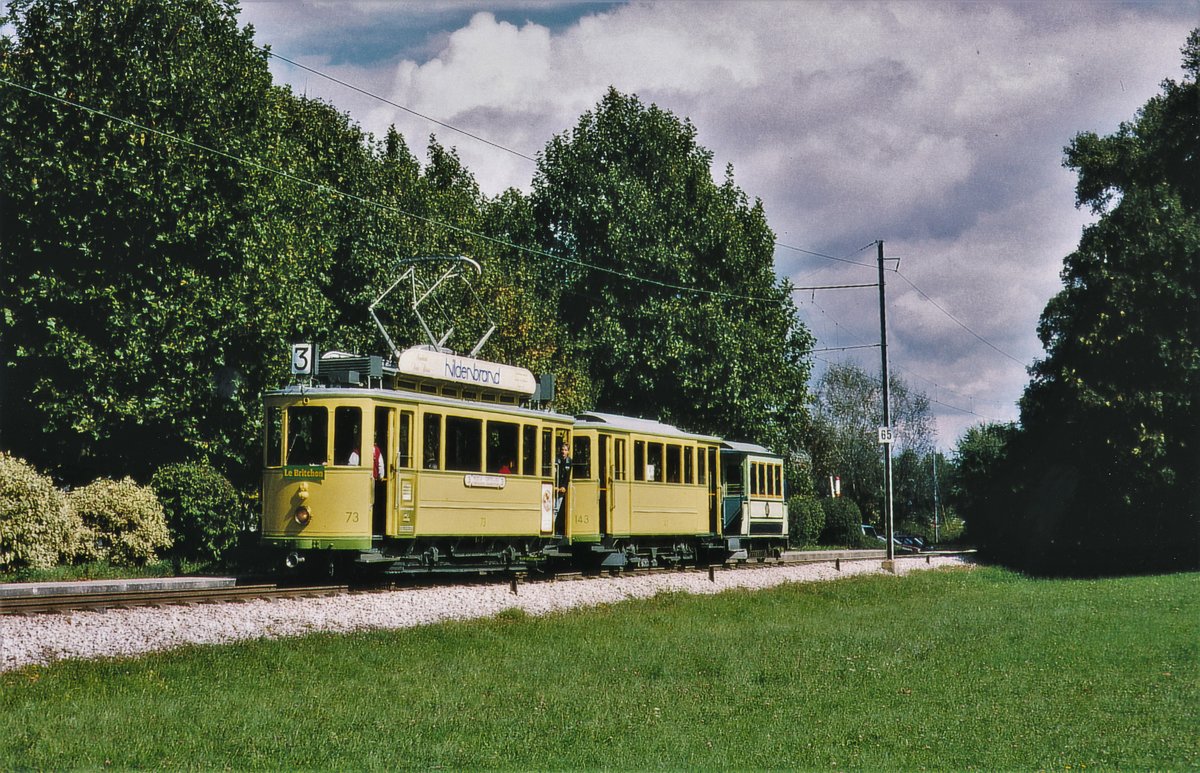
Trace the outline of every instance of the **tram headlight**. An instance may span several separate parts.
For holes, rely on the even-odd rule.
[[[311,513],[307,505],[301,505],[295,510],[294,520],[301,526],[307,525],[311,519]]]

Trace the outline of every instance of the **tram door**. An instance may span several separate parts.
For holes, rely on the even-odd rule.
[[[719,516],[720,510],[720,491],[719,466],[717,462],[717,449],[710,446],[707,450],[707,459],[709,490],[709,528],[711,533],[716,534],[721,533]]]
[[[388,510],[394,501],[395,468],[391,463],[396,457],[395,409],[380,407],[375,409],[374,442],[371,459],[374,492],[372,523],[372,536],[381,537],[385,534]]]
[[[605,469],[608,489],[608,506],[602,531],[609,534],[616,533],[629,533],[630,525],[630,484],[627,473],[627,438],[623,437],[610,438],[611,444],[608,448],[608,457]]]
[[[597,450],[597,467],[599,479],[598,514],[599,531],[602,538],[609,532],[609,513],[611,508],[612,486],[612,477],[610,463],[612,436],[601,433],[598,437]]]

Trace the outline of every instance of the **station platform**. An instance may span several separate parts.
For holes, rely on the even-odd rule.
[[[232,587],[236,585],[236,577],[164,577],[158,578],[119,579],[50,582],[10,583],[0,584],[0,599],[79,594],[102,594],[141,591],[166,590],[195,590]]]
[[[843,561],[864,560],[882,560],[886,558],[886,551],[881,549],[860,549],[856,550],[844,549],[842,550],[825,550],[807,551],[791,550],[783,552],[779,561],[785,563],[825,562],[839,560]]]

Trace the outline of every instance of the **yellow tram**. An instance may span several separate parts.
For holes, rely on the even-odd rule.
[[[689,433],[656,421],[593,412],[576,416],[572,456],[572,512],[575,540],[596,542],[595,552],[604,556],[601,566],[633,564],[643,566],[725,559],[718,515],[720,484],[718,464],[719,438]]]
[[[406,351],[396,367],[384,365],[381,358],[327,355],[320,360],[320,385],[295,385],[267,394],[263,484],[262,542],[286,551],[289,567],[317,559],[322,568],[334,568],[337,563],[380,564],[388,571],[425,571],[514,566],[559,539],[571,539],[571,522],[554,511],[554,448],[570,439],[573,417],[520,407],[517,400],[532,393],[533,376],[527,371],[419,348]]]
[[[402,351],[393,362],[332,352],[320,358],[310,378],[266,395],[261,534],[264,544],[279,551],[288,567],[332,571],[353,567],[387,573],[522,571],[558,561],[594,568],[644,567],[725,561],[780,553],[788,538],[781,458],[761,447],[727,442],[715,436],[687,432],[657,421],[596,412],[572,416],[525,406],[540,388],[530,372],[425,347]]]

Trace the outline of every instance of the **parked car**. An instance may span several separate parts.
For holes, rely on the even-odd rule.
[[[885,538],[878,534],[874,526],[869,524],[862,524],[861,527],[863,535],[869,538],[872,538],[881,542],[886,542]]]

